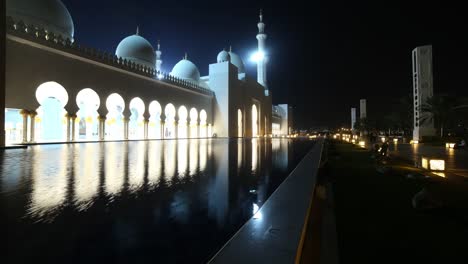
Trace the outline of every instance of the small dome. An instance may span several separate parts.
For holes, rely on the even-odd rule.
[[[230,61],[230,56],[228,52],[224,50],[220,52],[217,56],[217,61],[218,63],[223,62]]]
[[[170,74],[171,75],[178,78],[185,80],[197,82],[198,83],[200,79],[200,73],[198,69],[195,64],[194,64],[190,61],[186,59],[182,59],[184,60],[179,61],[173,68]]]
[[[60,34],[64,39],[68,38],[73,42],[74,34],[74,24],[71,16],[65,5],[59,0],[6,0],[6,15],[11,17],[16,21],[22,20],[27,25],[33,25],[39,28],[43,28],[47,31],[56,34]]]
[[[231,51],[229,53],[231,59],[231,63],[234,65],[238,68],[238,73],[245,73],[245,67],[243,62],[239,55]]]
[[[156,57],[154,49],[150,42],[145,39],[137,34],[124,38],[117,47],[115,54],[117,57],[121,57],[136,63],[144,65],[148,67],[155,68],[156,61]]]

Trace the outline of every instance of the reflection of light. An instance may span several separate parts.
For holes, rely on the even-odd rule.
[[[410,144],[417,144],[420,142],[416,140],[412,140],[411,139]]]
[[[188,166],[188,156],[187,158],[188,150],[188,144],[187,140],[179,140],[177,144],[177,158],[178,165],[177,167],[178,173],[180,176],[184,176]]]
[[[441,172],[433,172],[433,174],[444,178],[446,177],[445,173]]]
[[[255,203],[253,203],[253,218],[256,219],[262,219],[262,214],[259,210],[259,206]]]
[[[396,138],[394,138],[393,141],[395,144],[398,143],[398,139]]]
[[[170,140],[164,142],[165,146],[164,156],[164,160],[165,176],[170,177],[174,176],[176,167],[176,163],[175,158],[176,160],[175,145],[176,141],[172,140]]]
[[[161,166],[162,158],[161,151],[162,153],[161,145],[161,141],[151,141],[147,143],[149,143],[148,160],[148,180],[151,185],[156,185],[158,182],[160,178],[162,173],[161,171],[162,167]]]
[[[204,171],[206,167],[207,159],[207,142],[208,141],[204,140],[203,141],[199,143],[199,151],[200,167],[200,171]]]
[[[423,157],[421,163],[422,168],[427,169],[428,169],[428,159],[427,159]]]
[[[257,169],[258,161],[258,149],[257,139],[253,138],[255,139],[252,139],[252,171],[255,171]]]
[[[381,137],[381,141],[384,142],[386,141],[386,138],[385,137]]]
[[[115,145],[123,146],[118,143],[109,143],[106,145],[105,166],[105,189],[108,194],[113,195],[118,194],[123,186],[124,178],[124,168],[125,164],[123,155],[127,155],[128,154],[121,150],[116,150]]]
[[[93,147],[96,145],[84,144],[84,156],[79,157],[75,165],[75,200],[79,203],[84,203],[92,199],[97,193],[99,186],[99,179],[98,175],[99,163],[99,159],[96,158],[96,149]],[[78,205],[79,209],[86,209],[92,204],[88,203],[89,204],[82,204]]]
[[[138,190],[142,186],[144,182],[144,176],[145,168],[144,164],[145,158],[145,142],[138,142],[136,146],[132,144],[133,148],[129,150],[129,168],[131,168],[129,171],[129,179],[130,189],[134,191]]]
[[[238,163],[238,169],[240,169],[242,165],[243,151],[243,144],[242,139],[238,139],[237,146],[238,144],[238,150],[237,148],[238,155],[237,159]]]
[[[45,214],[52,211],[62,205],[66,198],[68,179],[68,173],[64,162],[59,162],[57,167],[55,163],[56,159],[44,156],[44,152],[40,150],[35,153],[36,162],[33,163],[33,166],[32,188],[30,210],[31,214],[38,217],[41,217]],[[51,153],[57,157],[64,156],[65,147],[58,153]]]
[[[162,74],[158,74],[157,77],[159,80],[163,79],[164,75]]]
[[[189,147],[190,145],[190,151],[189,149],[190,154],[189,161],[189,174],[192,176],[196,174],[197,167],[198,161],[198,144],[197,146],[198,140],[190,140]]]

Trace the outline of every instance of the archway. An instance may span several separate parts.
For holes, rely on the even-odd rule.
[[[106,138],[113,139],[123,139],[124,133],[123,112],[125,108],[125,103],[123,98],[119,94],[115,93],[109,95],[106,101],[106,105],[108,112],[106,119]]]
[[[164,111],[165,112],[166,120],[165,118],[164,138],[170,139],[175,138],[176,138],[175,127],[175,118],[176,110],[173,104],[169,103],[170,104],[167,104]]]
[[[186,138],[188,137],[187,132],[187,122],[188,112],[186,107],[184,106],[180,106],[178,112],[179,121],[178,124],[178,133],[177,138]]]
[[[75,121],[78,129],[75,130],[75,137],[79,140],[98,140],[99,123],[98,119],[98,114],[97,110],[100,105],[100,100],[98,94],[93,90],[89,88],[85,88],[78,93],[76,97],[76,102],[79,109],[77,113],[77,117]]]
[[[15,143],[21,143],[23,138],[23,118],[21,114],[21,109],[19,109],[5,108],[5,141],[6,145],[9,145]]]
[[[148,130],[148,138],[153,139],[161,139],[161,118],[160,120],[162,109],[160,103],[157,101],[152,101],[149,106],[150,120],[149,119]]]
[[[255,104],[253,104],[252,107],[252,137],[258,137],[258,112],[257,108]]]
[[[138,97],[134,97],[130,102],[129,106],[131,114],[129,124],[129,138],[132,139],[144,139],[144,117],[143,115],[145,111],[145,107],[144,103],[142,99]]]
[[[38,141],[61,141],[66,140],[67,121],[65,116],[66,112],[64,108],[68,101],[68,94],[64,87],[56,82],[46,82],[39,86],[36,91],[36,98],[40,105],[36,112],[37,114],[35,121],[35,128]]]
[[[203,108],[200,112],[200,127],[199,131],[200,131],[199,137],[204,138],[208,137],[207,136],[207,114],[205,110]]]
[[[191,108],[190,113],[190,138],[197,138],[198,136],[198,112],[196,108]]]
[[[242,115],[242,111],[239,109],[238,108],[237,115],[238,116],[237,119],[238,135],[236,136],[241,137],[243,137],[243,126],[242,124],[243,120]]]

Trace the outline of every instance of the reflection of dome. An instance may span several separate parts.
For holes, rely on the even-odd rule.
[[[237,67],[238,69],[238,73],[245,73],[245,69],[244,64],[240,56],[235,53],[231,51],[229,53],[231,59],[231,63]]]
[[[223,62],[230,61],[230,56],[228,52],[224,50],[220,52],[217,57],[217,61],[218,63]]]
[[[126,59],[136,63],[144,65],[148,67],[155,68],[156,60],[155,52],[153,47],[146,39],[142,37],[137,34],[130,36],[123,39],[118,45],[115,53],[117,57],[122,57],[122,59]]]
[[[73,42],[74,32],[74,24],[71,16],[64,4],[59,0],[6,0],[6,15],[11,17],[16,21],[22,20],[27,25],[33,25],[39,28],[43,28],[47,31],[62,35],[63,38],[68,38]]]
[[[190,61],[186,59],[183,59],[176,64],[170,73],[171,75],[184,80],[194,81],[198,83],[200,79],[200,73],[198,69],[195,64],[194,64]]]

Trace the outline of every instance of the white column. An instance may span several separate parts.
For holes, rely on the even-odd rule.
[[[31,111],[30,114],[30,120],[31,118],[30,125],[30,138],[29,142],[32,143],[36,142],[35,141],[35,118],[37,114],[35,111]]]
[[[77,117],[74,113],[70,118],[71,118],[71,141],[73,141],[73,143],[76,139],[75,126],[75,122]]]
[[[164,135],[165,129],[165,121],[160,121],[161,135],[160,133],[161,137],[159,138],[164,139],[165,137],[165,133]]]
[[[146,119],[145,117],[144,124],[144,139],[148,139],[149,123],[149,119]]]
[[[129,136],[129,118],[124,117],[124,139],[127,140],[128,140]]]
[[[71,141],[70,126],[70,115],[66,114],[65,117],[66,115],[66,127],[67,125],[66,132],[66,140],[67,142]]]
[[[100,116],[98,117],[99,123],[99,129],[98,131],[99,135],[99,139],[100,141],[104,141],[105,139],[105,123],[106,117],[104,116]]]
[[[27,141],[28,124],[28,121],[29,111],[24,109],[20,111],[21,116],[22,114],[23,120],[23,128],[22,135],[23,135],[22,139],[22,143],[27,143],[28,139]]]

